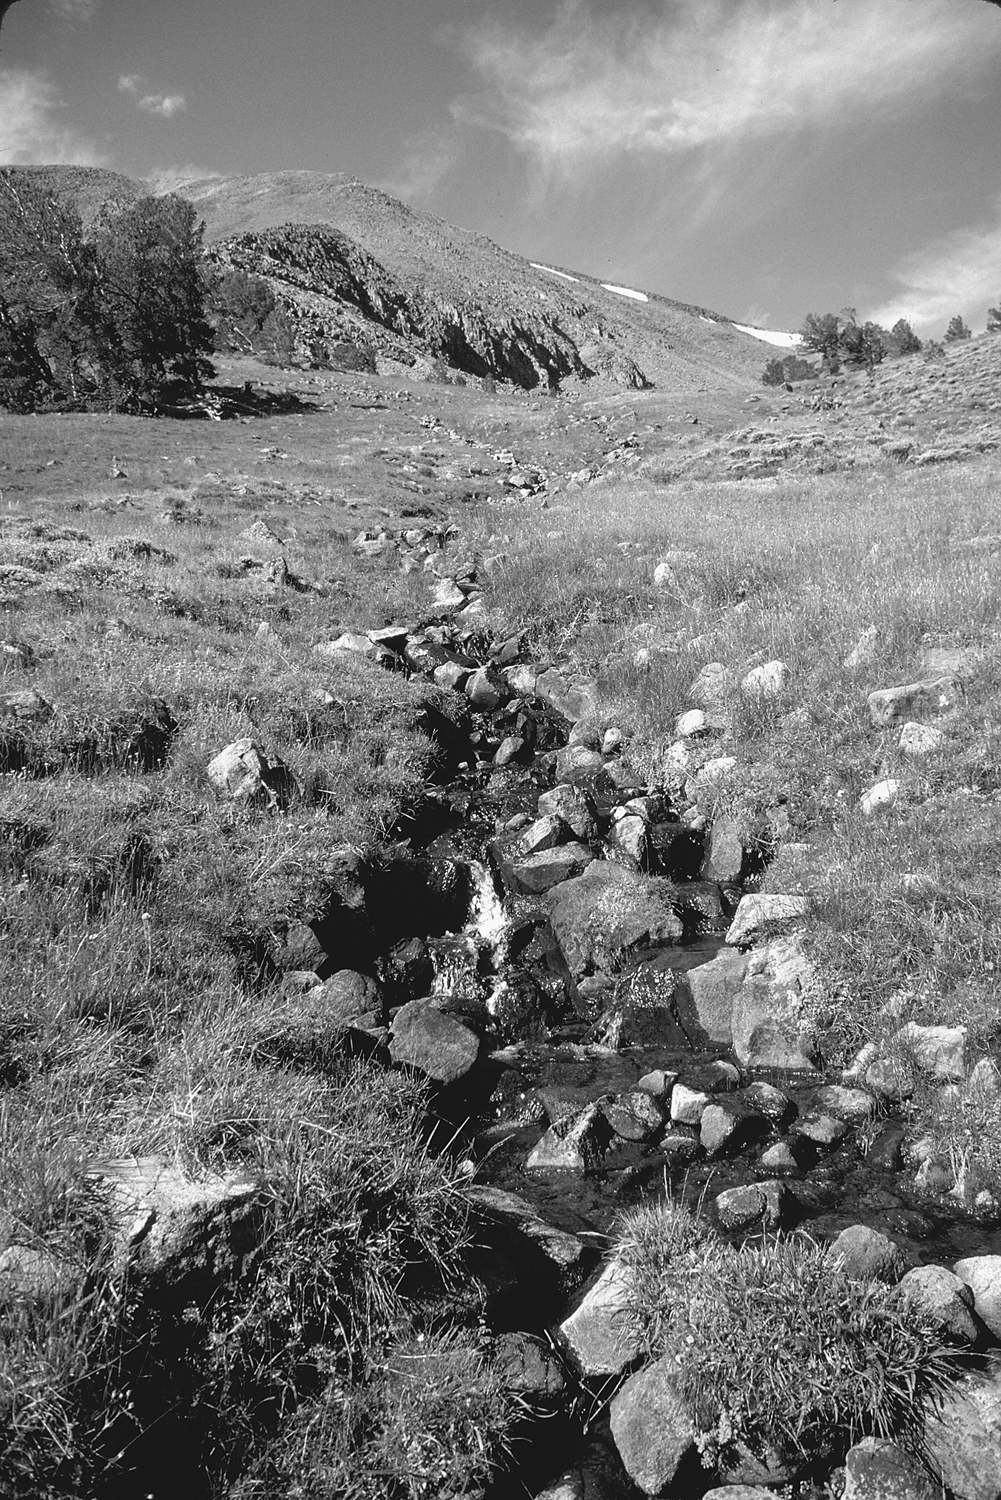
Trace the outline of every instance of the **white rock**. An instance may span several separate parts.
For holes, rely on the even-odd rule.
[[[676,721],[675,732],[681,739],[699,735],[707,731],[708,721],[705,712],[701,709],[693,709],[681,714]]]
[[[910,721],[903,726],[898,742],[901,752],[912,757],[921,757],[941,750],[947,742],[947,737],[943,731],[934,726]]]
[[[710,1097],[705,1093],[676,1082],[671,1095],[671,1121],[678,1124],[699,1125],[704,1112],[711,1102]]]
[[[452,579],[445,578],[438,581],[434,590],[432,601],[435,607],[443,609],[460,609],[465,603],[465,594]]]
[[[982,1255],[961,1259],[955,1263],[953,1269],[956,1276],[972,1290],[974,1310],[995,1336],[1001,1339],[1001,1255]]]
[[[747,673],[741,683],[741,691],[746,697],[776,697],[782,692],[788,680],[788,667],[782,660],[773,660],[756,667]]]
[[[924,1025],[910,1021],[896,1032],[896,1041],[910,1058],[924,1071],[946,1080],[961,1079],[965,1074],[965,1048],[968,1034],[966,1026],[951,1027]]]
[[[901,789],[901,783],[894,779],[886,779],[873,785],[862,795],[859,806],[864,815],[869,816],[878,811],[889,809],[897,802]]]
[[[733,674],[722,662],[710,662],[703,667],[689,689],[689,697],[694,701],[705,706],[714,706],[727,697],[735,682]]]
[[[804,895],[752,894],[741,898],[732,923],[725,936],[725,941],[732,945],[749,943],[766,924],[787,924],[805,918],[812,909],[811,899]]]
[[[578,1307],[560,1326],[560,1335],[584,1376],[617,1375],[636,1358],[640,1348],[638,1337],[630,1328],[627,1315],[631,1291],[631,1280],[623,1267],[612,1259],[585,1295]]]
[[[368,636],[352,632],[345,632],[334,640],[317,644],[314,648],[314,653],[326,657],[332,657],[345,652],[374,658],[378,649]]]
[[[737,763],[736,757],[730,756],[721,756],[706,761],[697,774],[697,780],[703,784],[715,784],[725,779],[729,776],[736,767]]]

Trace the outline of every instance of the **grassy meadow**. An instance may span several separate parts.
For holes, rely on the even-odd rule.
[[[1001,487],[994,459],[914,472],[887,459],[860,472],[741,482],[602,481],[537,502],[450,506],[444,496],[452,440],[419,428],[425,411],[498,444],[559,427],[556,402],[495,401],[486,417],[470,393],[417,390],[412,411],[335,408],[244,423],[189,424],[88,417],[0,419],[0,772],[0,1244],[29,1249],[63,1267],[47,1294],[0,1319],[0,1468],[9,1496],[127,1495],[133,1472],[154,1473],[181,1427],[154,1417],[166,1389],[156,1349],[181,1351],[167,1397],[187,1415],[191,1492],[247,1500],[273,1496],[426,1497],[466,1493],[501,1453],[518,1413],[482,1356],[475,1288],[459,1290],[468,1235],[462,1165],[430,1155],[421,1136],[422,1090],[365,1062],[295,1042],[301,1018],[281,979],[280,949],[320,903],[339,853],[377,848],[437,772],[423,714],[448,696],[361,659],[320,657],[313,648],[347,630],[416,622],[430,613],[430,581],[392,552],[366,557],[351,545],[357,530],[457,524],[454,558],[504,556],[483,581],[486,630],[523,631],[538,654],[600,678],[608,716],[630,734],[627,756],[641,782],[678,779],[673,726],[699,668],[718,660],[734,673],[728,724],[696,752],[737,757],[737,770],[706,806],[746,820],[765,839],[808,844],[816,909],[806,936],[824,974],[829,1063],[835,1068],[906,1018],[968,1025],[970,1059],[998,1050],[1001,583]],[[221,1298],[166,1333],[141,1322],[117,1278],[82,1173],[97,1158],[155,1155],[198,1173],[250,1174],[266,1185],[266,1246],[235,1306]],[[977,648],[936,754],[908,760],[892,731],[871,728],[865,694],[927,675],[922,654],[935,647]],[[204,775],[214,754],[247,736],[291,769],[293,791],[284,810],[220,802]],[[1001,1131],[984,1101],[916,1097],[916,1125],[992,1179],[1001,1182]],[[779,699],[747,700],[735,685],[751,666],[778,657],[790,671]],[[860,794],[887,776],[902,782],[896,806],[865,818]],[[260,520],[282,537],[291,581],[273,576],[274,545],[244,533]],[[387,452],[420,467],[420,496],[395,482]],[[874,627],[872,659],[852,670],[844,657]]]

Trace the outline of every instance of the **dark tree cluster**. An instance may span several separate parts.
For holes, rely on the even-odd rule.
[[[206,308],[218,349],[244,354],[252,354],[269,363],[288,365],[294,361],[295,325],[280,305],[267,281],[236,268],[210,264],[206,269]]]
[[[143,197],[126,207],[107,206],[85,234],[79,214],[16,169],[0,170],[0,405],[13,411],[98,409],[147,412],[196,394],[214,371],[207,357],[213,346],[213,335],[205,316],[201,262],[202,230],[190,205],[175,197]]]
[[[764,384],[772,386],[784,385],[814,378],[817,373],[816,367],[810,361],[795,354],[788,354],[782,357],[775,357],[767,362],[762,378]]]

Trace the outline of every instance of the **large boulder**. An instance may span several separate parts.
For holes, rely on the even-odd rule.
[[[981,1255],[958,1260],[954,1266],[954,1274],[972,1291],[974,1311],[997,1339],[1001,1340],[1001,1255]]]
[[[672,886],[661,878],[645,876],[610,861],[595,861],[578,877],[562,883],[545,897],[551,916],[553,929],[572,975],[577,979],[594,971],[615,972],[640,950],[676,944],[683,935],[683,925],[673,906],[674,894]]]
[[[414,1068],[436,1083],[449,1084],[465,1076],[476,1062],[480,1044],[477,1035],[456,1018],[443,1012],[429,999],[420,999],[404,1004],[393,1019],[390,1054],[394,1062]]]
[[[295,778],[289,768],[279,760],[271,761],[260,745],[250,738],[244,738],[231,743],[209,762],[206,772],[209,781],[217,792],[231,801],[254,806],[282,809],[288,806],[295,794],[296,788]]]
[[[625,1469],[635,1484],[647,1495],[660,1496],[672,1484],[693,1444],[695,1435],[692,1413],[676,1385],[676,1364],[672,1354],[667,1356],[629,1378],[613,1398],[610,1408],[611,1431]]]
[[[929,1264],[914,1267],[903,1276],[898,1286],[898,1292],[923,1313],[935,1321],[946,1338],[959,1345],[970,1345],[977,1341],[979,1329],[973,1312],[974,1294],[969,1285],[944,1266]]]
[[[914,1455],[881,1438],[867,1437],[850,1449],[845,1459],[845,1485],[840,1500],[937,1500],[939,1489],[920,1460]]]
[[[729,1045],[733,1039],[732,1019],[735,999],[740,993],[747,975],[749,958],[731,948],[722,948],[713,960],[690,969],[686,976],[687,985],[699,1026],[709,1041]]]
[[[733,945],[745,945],[752,942],[765,928],[786,927],[807,917],[812,909],[812,900],[807,895],[789,895],[773,893],[758,893],[742,896],[733,920],[726,934],[726,943]]]
[[[611,1137],[611,1130],[599,1105],[593,1102],[579,1113],[567,1115],[554,1121],[548,1130],[543,1134],[526,1161],[526,1170],[533,1172],[570,1172],[580,1174],[593,1170],[601,1161]]]
[[[1001,1371],[995,1370],[990,1373],[971,1375],[961,1381],[941,1399],[926,1409],[924,1434],[930,1458],[943,1483],[956,1500],[998,1500],[1001,1495]]]
[[[614,1258],[606,1264],[597,1280],[589,1287],[575,1310],[559,1327],[560,1337],[581,1374],[585,1377],[618,1375],[637,1359],[641,1351],[639,1339],[630,1317],[631,1282],[628,1272]]]
[[[794,939],[780,937],[752,952],[749,958],[745,979],[734,1001],[732,1015],[733,1048],[739,1062],[747,1067],[775,1067],[801,1070],[815,1067],[818,1059],[816,1034],[809,1010],[809,1002],[817,982],[814,967]]]
[[[941,711],[952,706],[956,698],[956,682],[952,676],[947,675],[870,692],[867,701],[873,727],[886,727],[895,723],[912,719],[918,711],[932,712]]]

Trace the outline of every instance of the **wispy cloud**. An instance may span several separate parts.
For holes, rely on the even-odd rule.
[[[972,326],[984,322],[987,306],[1001,304],[1001,201],[1000,197],[994,205],[993,217],[977,225],[960,228],[922,247],[907,257],[894,269],[893,276],[903,289],[866,315],[886,326],[891,326],[900,317],[906,318],[920,330],[943,323],[960,313]]]
[[[390,177],[376,184],[384,191],[407,202],[428,200],[456,164],[459,153],[459,144],[454,129],[428,132],[408,141],[399,170]]]
[[[61,118],[64,107],[55,87],[46,74],[24,70],[2,70],[0,74],[0,163],[7,165],[23,165],[53,163],[80,165],[106,165],[107,157],[94,142]]]
[[[143,92],[147,81],[142,75],[121,75],[118,82],[119,91],[132,97],[140,110],[159,117],[169,119],[187,109],[186,97],[182,94],[159,94]]]
[[[49,0],[49,9],[57,15],[69,21],[84,22],[90,21],[96,12],[98,5],[98,0]]]
[[[453,106],[457,119],[498,129],[543,165],[570,175],[597,157],[625,151],[667,154],[820,124],[831,126],[898,111],[1001,59],[1001,31],[995,13],[968,0],[843,0],[665,0],[655,10],[636,1],[599,16],[586,0],[565,0],[557,18],[542,34],[502,22],[489,22],[465,33],[465,51],[485,87]]]

